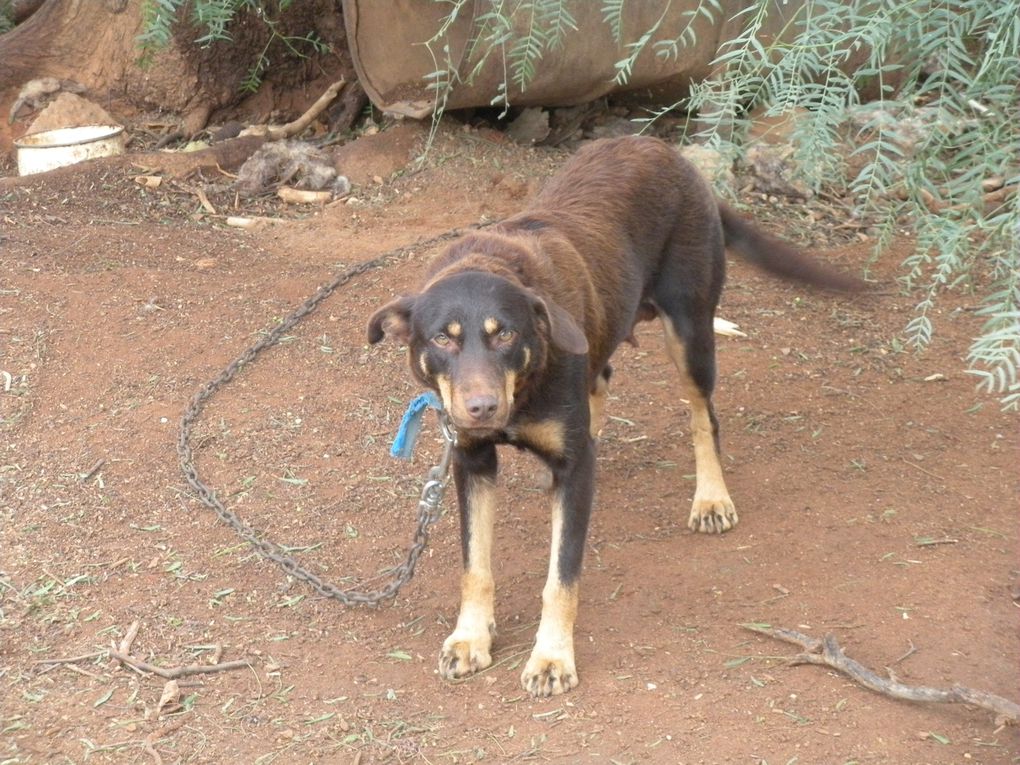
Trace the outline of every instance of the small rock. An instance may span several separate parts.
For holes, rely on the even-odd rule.
[[[850,125],[854,133],[871,136],[881,129],[884,140],[895,142],[908,160],[917,151],[917,145],[925,142],[934,132],[946,135],[959,135],[976,121],[949,115],[947,111],[936,106],[909,107],[880,103],[869,103],[858,106],[851,112]]]
[[[610,115],[593,125],[590,132],[592,139],[619,137],[637,134],[644,128],[645,124],[620,116],[616,116]]]
[[[9,114],[9,123],[13,124],[18,119],[31,113],[32,110],[41,110],[62,91],[73,94],[85,92],[85,88],[77,82],[50,77],[42,77],[28,81],[20,88],[18,96],[11,107]],[[41,127],[36,130],[29,130],[35,132],[52,128],[46,127]]]
[[[767,194],[808,199],[814,194],[805,182],[796,178],[796,164],[794,158],[794,147],[787,144],[774,145],[759,143],[749,147],[745,156],[745,161],[753,176],[753,188]]]
[[[210,139],[211,143],[215,143],[231,139],[237,137],[244,128],[244,124],[235,120],[226,123],[211,132]]]
[[[92,125],[108,125],[117,126],[122,125],[100,106],[74,93],[62,92],[41,112],[28,128],[30,134],[54,129]]]
[[[550,133],[549,113],[537,107],[530,107],[524,109],[507,127],[506,133],[514,142],[524,145],[534,145],[545,139]]]
[[[720,183],[731,188],[735,185],[735,178],[729,164],[718,151],[698,144],[692,144],[680,148],[680,154],[697,168],[705,179],[713,184]]]

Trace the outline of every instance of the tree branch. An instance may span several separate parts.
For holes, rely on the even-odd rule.
[[[800,646],[804,651],[791,658],[791,664],[812,664],[828,666],[848,676],[856,682],[871,690],[894,698],[925,703],[962,703],[974,705],[994,712],[997,716],[997,722],[1017,724],[1020,720],[1020,704],[990,693],[957,685],[944,689],[922,686],[908,686],[890,678],[884,678],[845,654],[833,635],[826,635],[824,639],[815,638],[793,630],[757,624],[744,624],[745,629]]]
[[[166,679],[170,680],[193,675],[226,671],[245,668],[250,666],[249,661],[241,660],[210,665],[191,665],[168,668],[159,667],[140,660],[116,650],[110,649],[109,656],[137,670],[154,674]]]

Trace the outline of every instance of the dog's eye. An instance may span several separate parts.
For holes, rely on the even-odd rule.
[[[509,344],[516,338],[517,334],[514,330],[506,329],[501,329],[496,335],[496,340],[502,344]]]
[[[439,333],[432,338],[432,343],[440,347],[447,347],[451,344],[451,340],[449,336],[444,333]]]

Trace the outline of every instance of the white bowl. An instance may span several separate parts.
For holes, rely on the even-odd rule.
[[[21,176],[44,172],[88,159],[123,154],[123,126],[91,125],[48,130],[26,135],[13,141],[17,151],[18,172]]]

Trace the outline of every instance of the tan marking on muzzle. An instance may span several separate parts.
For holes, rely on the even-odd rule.
[[[505,378],[505,397],[508,410],[512,409],[516,390],[517,377],[515,372],[507,370]]]
[[[448,375],[442,374],[436,376],[436,382],[444,408],[448,412],[453,413],[453,399],[451,382]]]

